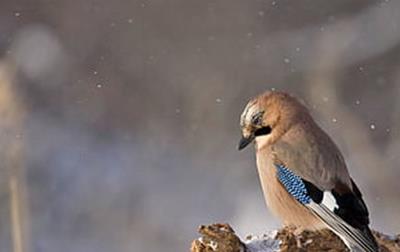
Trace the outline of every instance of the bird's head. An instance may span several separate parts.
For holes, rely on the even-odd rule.
[[[240,124],[242,135],[238,148],[241,150],[255,140],[259,148],[273,143],[293,125],[301,115],[306,114],[306,108],[292,96],[283,92],[271,91],[267,91],[249,101],[241,115]]]

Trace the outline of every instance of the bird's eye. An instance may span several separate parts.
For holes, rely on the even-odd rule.
[[[259,112],[253,116],[252,120],[252,124],[257,125],[261,125],[262,123],[262,117],[264,113],[262,110],[261,112]]]

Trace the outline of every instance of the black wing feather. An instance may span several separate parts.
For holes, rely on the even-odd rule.
[[[332,193],[335,198],[338,205],[339,206],[334,212],[349,224],[354,227],[363,230],[364,227],[369,225],[369,213],[366,205],[363,200],[362,195],[360,191],[356,185],[353,180],[351,180],[352,184],[352,191],[348,190],[344,192],[340,193],[336,190],[332,190]]]

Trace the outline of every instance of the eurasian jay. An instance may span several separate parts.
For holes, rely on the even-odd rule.
[[[350,176],[343,157],[338,148],[332,140],[316,123],[305,106],[292,96],[282,92],[269,91],[249,101],[242,114],[240,120],[242,138],[239,144],[239,150],[243,149],[254,140],[255,144],[257,167],[266,202],[272,213],[281,219],[285,225],[295,226],[300,229],[315,230],[328,228],[341,238],[351,251],[361,251],[374,252],[378,251],[378,246],[369,228],[369,214],[360,191]]]

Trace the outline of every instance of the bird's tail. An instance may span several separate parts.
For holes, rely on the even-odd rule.
[[[367,226],[365,230],[360,230],[353,227],[336,215],[325,206],[313,202],[307,205],[313,212],[317,216],[328,226],[328,228],[341,238],[345,244],[349,247],[351,251],[358,252],[378,252],[379,248],[374,237],[372,233]]]

